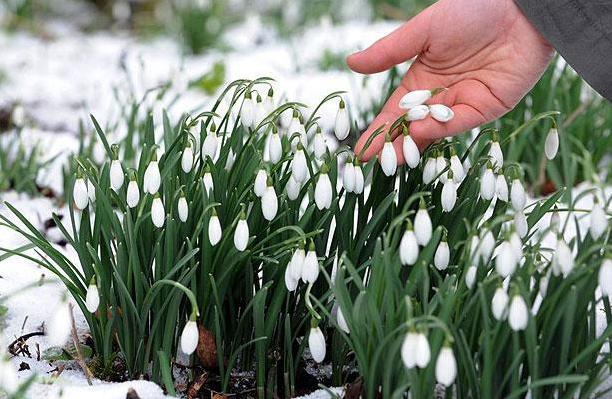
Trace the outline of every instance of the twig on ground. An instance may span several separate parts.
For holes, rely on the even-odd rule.
[[[77,361],[82,369],[84,373],[88,383],[91,387],[92,384],[91,379],[92,375],[85,362],[81,350],[78,340],[76,325],[73,313],[73,306],[74,305],[70,304],[70,310],[71,332],[73,343],[74,344],[77,356]]]

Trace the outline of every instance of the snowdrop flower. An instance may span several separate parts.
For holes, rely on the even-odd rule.
[[[198,344],[199,338],[199,334],[195,313],[193,313],[189,320],[185,325],[181,335],[180,342],[181,350],[184,354],[189,355],[195,352]]]
[[[524,209],[526,201],[526,196],[524,188],[522,184],[518,178],[516,178],[512,181],[510,193],[511,202],[512,206],[515,211],[521,211]]]
[[[480,255],[480,238],[478,235],[474,235],[471,237],[470,246],[470,258],[474,263],[478,263],[478,259],[477,259]]]
[[[601,289],[603,296],[607,296],[608,298],[612,297],[612,259],[608,258],[603,261],[598,274],[598,283]]]
[[[409,121],[416,121],[425,119],[429,114],[429,107],[426,105],[417,105],[407,110],[406,119]]]
[[[529,317],[529,311],[523,297],[516,293],[512,298],[509,309],[508,314],[508,321],[510,326],[514,331],[518,331],[526,329],[528,323]]]
[[[465,276],[465,281],[466,285],[470,290],[474,287],[476,279],[477,270],[476,266],[471,265],[468,269]]]
[[[177,207],[179,218],[183,223],[187,221],[189,211],[188,208],[188,204],[186,198],[182,194],[180,198],[179,198]]]
[[[254,127],[263,121],[268,114],[266,108],[266,107],[260,95],[258,94],[256,98],[255,111],[255,116]]]
[[[434,179],[436,175],[436,159],[432,157],[428,157],[424,167],[422,176],[424,185],[425,184],[430,184]]]
[[[225,166],[224,169],[229,172],[232,168],[234,164],[235,160],[235,155],[231,147],[228,152],[228,153]]]
[[[343,313],[341,308],[338,305],[336,315],[336,319],[337,323],[341,330],[348,334],[350,333],[350,330]]]
[[[78,173],[74,184],[73,191],[73,196],[76,207],[80,210],[84,210],[89,204],[89,199],[87,186],[84,178]]]
[[[331,207],[332,197],[332,187],[331,182],[328,175],[329,168],[327,164],[323,164],[321,168],[317,183],[315,187],[314,198],[315,196],[315,202],[319,210],[325,209],[329,209]]]
[[[310,204],[310,196],[307,192],[302,199],[298,211],[298,219],[301,219],[305,213]]]
[[[208,235],[211,246],[215,246],[216,244],[220,242],[222,235],[222,231],[219,219],[216,210],[213,208],[211,217],[209,221],[208,228]]]
[[[598,240],[605,232],[608,227],[608,222],[606,213],[596,196],[594,198],[594,203],[591,211],[589,217],[589,232],[594,240]]]
[[[317,257],[315,250],[314,243],[311,241],[308,251],[306,253],[303,264],[301,277],[304,282],[314,284],[318,278],[319,272],[319,265]]]
[[[402,148],[405,161],[409,168],[413,169],[417,167],[420,161],[420,153],[418,148],[416,144],[408,132],[408,128],[404,127]]]
[[[406,335],[403,341],[401,349],[401,354],[402,360],[406,368],[411,369],[416,366],[416,353],[417,337],[417,333],[413,331],[409,331]]]
[[[542,297],[543,299],[546,295],[548,285],[550,278],[550,271],[549,271],[540,278],[539,287],[539,293]]]
[[[353,164],[351,159],[349,158],[346,162],[344,166],[343,175],[343,186],[348,194],[353,192],[355,187],[355,168]]]
[[[492,165],[494,169],[503,167],[504,159],[503,153],[502,151],[496,134],[494,134],[488,154],[491,159]]]
[[[421,199],[419,209],[416,214],[414,221],[414,229],[418,245],[426,246],[430,240],[432,236],[432,223],[423,199]]]
[[[159,194],[155,194],[152,204],[151,209],[151,218],[153,223],[157,228],[161,228],[164,224],[165,220],[165,213],[164,206],[160,197]]]
[[[441,271],[446,269],[449,266],[450,252],[449,246],[447,240],[447,234],[445,230],[442,235],[442,239],[439,243],[434,256],[434,264],[437,269]]]
[[[245,127],[252,127],[255,117],[255,105],[253,101],[251,92],[247,92],[244,97],[244,100],[240,112],[240,118],[242,122]]]
[[[201,153],[202,160],[206,160],[206,156],[213,160],[216,157],[218,149],[218,140],[216,132],[216,126],[212,122],[210,130],[206,136],[202,144]]]
[[[364,189],[364,178],[363,171],[361,167],[361,166],[357,160],[355,160],[354,165],[355,179],[355,183],[353,192],[358,195],[363,193]]]
[[[70,308],[67,299],[63,298],[58,305],[53,314],[49,322],[47,334],[49,342],[51,346],[62,346],[65,342],[69,335],[71,330],[71,323]]]
[[[182,152],[181,161],[181,167],[184,173],[189,173],[192,169],[194,161],[194,154],[192,146],[191,141],[189,140],[186,145]]]
[[[293,175],[291,175],[288,180],[286,186],[286,191],[287,195],[290,200],[296,200],[299,195],[301,188],[301,187],[300,183],[296,181],[293,177]]]
[[[302,276],[305,258],[305,252],[303,244],[295,250],[291,258],[288,268],[290,270],[291,276],[294,280],[299,280]]]
[[[495,185],[495,193],[498,199],[502,201],[507,202],[508,200],[508,185],[504,175],[502,171],[500,171],[496,178]]]
[[[350,131],[350,122],[348,114],[345,103],[342,98],[339,103],[339,108],[336,115],[334,132],[336,137],[339,141],[346,139]]]
[[[233,239],[235,248],[239,251],[244,251],[247,246],[249,238],[249,228],[246,219],[246,217],[243,212],[240,217],[235,230]]]
[[[157,158],[155,151],[153,151],[153,157],[151,161],[148,165],[146,169],[144,174],[144,178],[143,187],[144,191],[152,195],[158,192],[161,182],[161,176],[158,163]]]
[[[138,205],[140,197],[140,194],[138,185],[134,177],[133,177],[128,184],[126,198],[127,205],[131,208],[135,208]]]
[[[399,107],[403,109],[408,110],[416,106],[424,104],[428,100],[435,94],[441,90],[439,89],[434,89],[433,91],[429,90],[415,90],[407,93],[400,99],[399,103]]]
[[[444,123],[448,122],[454,118],[454,114],[453,110],[445,105],[441,104],[434,104],[429,106],[429,109],[432,117],[436,120]]]
[[[308,174],[308,170],[307,161],[304,152],[304,148],[301,143],[298,143],[293,158],[291,165],[292,167],[292,175],[296,182],[303,183],[307,178]]]
[[[415,359],[416,365],[420,368],[424,368],[428,365],[431,358],[431,353],[429,343],[426,336],[422,332],[418,332],[415,338]]]
[[[263,102],[264,110],[265,108],[266,115],[268,115],[274,111],[274,91],[272,87],[270,87],[268,91],[267,95]]]
[[[508,308],[509,298],[504,288],[500,286],[496,290],[492,299],[491,304],[491,308],[494,318],[499,321],[504,321],[507,317],[507,312]]]
[[[380,163],[383,171],[386,176],[390,176],[396,174],[397,164],[397,156],[393,144],[389,135],[387,134],[385,138],[385,142],[380,156]]]
[[[523,244],[521,239],[519,235],[516,231],[516,229],[512,229],[512,230],[509,237],[509,242],[512,248],[517,264],[518,264],[523,257]]]
[[[400,260],[403,265],[412,265],[416,263],[419,254],[419,250],[417,242],[417,238],[413,229],[412,223],[408,219],[406,229],[404,233],[400,242],[399,250]]]
[[[24,127],[25,123],[25,111],[24,107],[20,104],[17,104],[13,109],[11,113],[11,121],[14,126],[18,128]]]
[[[435,367],[435,373],[436,381],[446,387],[451,386],[455,380],[457,373],[457,366],[455,357],[453,352],[450,346],[445,344],[439,352]]]
[[[450,169],[453,173],[453,181],[458,184],[464,180],[465,176],[465,171],[461,162],[454,148],[451,149],[450,165]]]
[[[86,182],[87,188],[87,192],[90,204],[91,203],[95,203],[96,199],[96,188],[94,184],[93,184],[91,180],[89,180]]]
[[[308,343],[310,352],[312,357],[315,362],[320,363],[324,360],[326,353],[326,347],[325,338],[322,332],[318,326],[315,325],[311,327],[308,338]]]
[[[91,313],[95,313],[99,306],[100,302],[100,298],[98,289],[95,278],[94,276],[91,280],[86,293],[86,298],[85,303],[87,310]]]
[[[204,186],[207,195],[211,195],[214,189],[214,182],[210,170],[207,165],[205,169],[202,179]]]
[[[321,159],[325,154],[327,149],[325,137],[323,135],[320,127],[317,127],[317,128],[316,132],[314,136],[313,147],[315,156],[319,159]]]
[[[443,173],[447,166],[447,162],[442,151],[438,151],[437,153],[436,162],[436,174],[443,182],[445,178],[446,177]]]
[[[454,175],[452,170],[449,170],[446,181],[443,186],[441,194],[441,202],[442,208],[444,212],[450,212],[454,208],[457,198],[457,186],[453,178]]]
[[[111,163],[110,170],[110,180],[111,188],[116,192],[118,192],[122,186],[124,182],[124,172],[121,163],[118,159],[114,159]]]
[[[517,265],[519,259],[516,257],[514,249],[510,241],[503,241],[499,247],[498,253],[495,259],[495,263],[496,271],[503,279],[513,274],[516,269]]]
[[[524,238],[527,235],[528,231],[528,223],[525,215],[523,211],[517,211],[514,215],[514,226],[516,231],[520,238]]]
[[[290,292],[294,291],[297,287],[299,282],[299,280],[294,278],[291,272],[289,265],[286,268],[284,275],[285,285],[288,291]]]
[[[554,252],[552,263],[553,261],[553,272],[557,275],[561,274],[563,277],[567,277],[570,274],[574,267],[574,257],[570,248],[561,235],[558,236],[557,243],[555,253]]]
[[[308,147],[308,142],[306,133],[305,128],[300,119],[300,115],[298,109],[294,110],[292,119],[288,129],[289,136],[291,141],[291,148],[295,151],[299,142],[304,147]],[[292,136],[297,133],[298,134],[298,138],[292,138]]]
[[[278,209],[278,201],[274,187],[271,178],[268,178],[267,185],[264,193],[262,197],[261,206],[263,215],[266,220],[270,221],[274,219],[277,213]]]
[[[549,229],[554,233],[559,233],[560,221],[560,214],[559,214],[557,206],[555,205],[549,221]]]
[[[483,173],[481,178],[480,187],[480,197],[487,201],[492,200],[495,192],[495,177],[490,163],[489,163]]]
[[[256,196],[261,198],[264,194],[265,191],[267,187],[267,183],[268,177],[266,170],[264,168],[260,168],[257,173],[255,178],[254,185],[254,192]]]
[[[282,143],[281,139],[275,126],[271,135],[269,141],[269,148],[268,146],[269,154],[269,161],[275,164],[281,160],[283,154]]]
[[[495,246],[495,239],[491,231],[492,230],[487,230],[482,237],[479,242],[480,243],[479,254],[481,258],[484,263],[488,262],[488,261],[493,253]]]
[[[549,131],[546,137],[545,142],[545,154],[549,161],[550,160],[554,159],[558,151],[559,145],[559,137],[557,128],[553,126]]]

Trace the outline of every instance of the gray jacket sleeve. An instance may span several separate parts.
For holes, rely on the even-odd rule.
[[[612,101],[612,0],[515,0],[523,12],[530,21],[576,71],[597,91],[603,96]]]

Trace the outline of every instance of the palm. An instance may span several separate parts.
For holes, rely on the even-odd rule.
[[[452,107],[456,117],[448,123],[442,124],[430,118],[410,124],[410,132],[421,147],[436,139],[461,132],[500,117],[514,106],[536,82],[546,67],[552,55],[552,49],[529,23],[511,0],[492,1],[488,0],[441,0],[406,24],[365,51],[351,56],[348,61],[351,68],[359,72],[368,73],[379,72],[419,54],[406,74],[401,84],[392,95],[382,111],[359,140],[356,151],[360,150],[373,130],[400,117],[404,111],[398,107],[399,100],[406,92],[418,89],[444,87],[449,89],[432,98],[432,102],[445,104]],[[377,137],[366,151],[364,159],[368,159],[379,152],[383,143],[383,137]],[[399,161],[403,160],[400,140],[395,143]]]

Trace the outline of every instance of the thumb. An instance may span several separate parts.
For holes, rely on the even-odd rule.
[[[347,57],[347,63],[350,69],[359,73],[369,74],[383,71],[418,55],[424,48],[427,40],[432,7],[429,7],[414,17],[386,36],[380,39],[365,50],[354,53]]]

